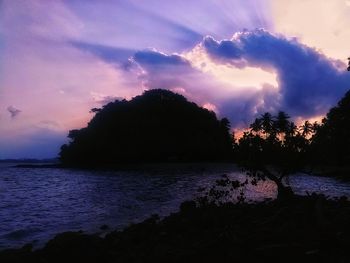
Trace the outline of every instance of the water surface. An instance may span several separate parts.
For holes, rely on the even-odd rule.
[[[209,186],[224,173],[228,174],[232,177],[243,179],[245,177],[238,170],[231,166],[220,166],[213,168],[185,170],[178,169],[172,170],[140,172],[134,171],[95,171],[60,169],[13,168],[8,165],[1,164],[0,169],[0,249],[11,247],[18,247],[32,241],[38,247],[59,232],[83,230],[90,233],[101,231],[100,226],[106,224],[112,229],[124,227],[132,223],[136,223],[153,214],[166,215],[178,210],[179,205],[182,201],[191,199],[198,194],[196,190],[201,187]],[[350,195],[350,184],[323,177],[316,177],[299,174],[290,178],[290,183],[295,191],[300,194],[313,191],[332,196]],[[255,200],[274,197],[276,193],[276,187],[271,182],[263,182],[254,188],[250,187],[246,189],[248,198]]]

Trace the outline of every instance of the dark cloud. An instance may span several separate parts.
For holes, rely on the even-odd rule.
[[[21,110],[18,109],[13,106],[9,106],[7,109],[8,113],[9,112],[11,116],[11,118],[15,118],[20,112],[21,114]]]
[[[190,63],[185,59],[178,55],[168,55],[158,51],[151,49],[139,51],[131,49],[112,47],[97,44],[93,44],[84,42],[78,42],[76,41],[71,43],[74,47],[94,55],[106,62],[113,64],[124,69],[129,69],[133,66],[130,61],[131,59],[143,68],[150,71],[155,70],[159,70],[159,67],[164,67],[165,70],[169,67],[180,69],[181,66],[190,67]]]
[[[209,53],[215,57],[224,57],[228,59],[233,59],[238,60],[236,59],[241,59],[242,53],[242,52],[236,44],[229,40],[223,40],[219,42],[213,39],[213,38],[209,36],[205,38],[203,43],[204,43],[205,48],[209,51]]]
[[[261,89],[257,90],[256,89],[248,90],[239,94],[239,96],[230,97],[223,99],[218,103],[220,112],[222,116],[227,116],[231,122],[231,126],[235,128],[245,128],[249,126],[249,125],[256,116],[265,112],[276,112],[279,108],[280,100],[279,96],[276,92],[276,88],[267,84]]]
[[[186,59],[180,56],[175,54],[169,55],[153,50],[144,50],[136,53],[133,57],[133,61],[142,69],[142,73],[140,77],[147,88],[154,88],[170,89],[178,87],[186,88],[188,85],[188,80],[192,78],[196,71]]]
[[[324,55],[316,50],[302,44],[295,39],[288,39],[279,35],[274,35],[264,30],[257,30],[249,32],[243,32],[235,36],[232,40],[216,41],[210,37],[205,38],[202,45],[207,53],[218,63],[228,63],[233,65],[242,67],[247,66],[258,67],[263,69],[276,71],[278,76],[280,103],[279,108],[287,111],[296,116],[310,117],[314,115],[323,114],[350,88],[350,75],[345,72],[345,64],[328,58]]]
[[[157,66],[190,66],[189,62],[185,59],[182,57],[178,55],[168,55],[155,50],[143,50],[145,51],[140,51],[135,53],[133,57],[136,62],[147,68],[151,68]]]

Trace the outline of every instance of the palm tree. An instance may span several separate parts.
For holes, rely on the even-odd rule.
[[[263,114],[260,119],[261,119],[261,127],[263,131],[265,134],[269,134],[273,133],[273,118],[271,114],[267,112]]]
[[[250,129],[255,132],[259,132],[262,128],[262,120],[260,118],[256,118],[254,122],[250,125]]]
[[[314,128],[312,124],[308,121],[305,121],[303,125],[300,127],[303,137],[305,137],[312,133],[313,132],[313,128]]]
[[[312,132],[315,133],[317,132],[321,125],[316,121],[312,124]]]
[[[298,128],[295,124],[294,122],[290,122],[289,126],[287,130],[286,136],[292,137],[297,133],[298,129]]]
[[[289,120],[290,116],[284,112],[282,111],[280,111],[276,117],[276,119],[274,123],[275,128],[278,133],[284,133],[284,134],[288,133],[289,127],[290,129],[290,124]]]

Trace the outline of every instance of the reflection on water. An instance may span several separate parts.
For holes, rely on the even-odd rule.
[[[1,166],[0,171],[0,248],[19,246],[32,241],[37,245],[41,245],[39,241],[45,241],[53,237],[56,233],[70,230],[74,231],[82,229],[89,232],[98,232],[101,225],[106,224],[112,228],[125,226],[132,223],[138,222],[155,213],[165,215],[177,210],[180,203],[185,200],[193,198],[198,188],[208,186],[223,173],[228,173],[230,177],[244,179],[244,175],[236,170],[223,168],[196,171],[158,172],[119,172],[54,169],[13,168]],[[296,192],[300,194],[316,191],[332,196],[337,195],[345,195],[350,196],[350,185],[329,178],[313,177],[300,174],[290,178],[290,182]],[[259,183],[257,187],[248,186],[246,190],[247,197],[254,200],[275,197],[277,188],[271,183],[267,181]]]

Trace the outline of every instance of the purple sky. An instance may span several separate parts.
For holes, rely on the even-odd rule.
[[[254,117],[266,111],[285,110],[297,120],[319,118],[350,88],[350,74],[346,72],[346,59],[350,54],[350,0],[321,1],[317,0],[183,0],[170,1],[156,0],[108,0],[104,1],[82,0],[51,1],[43,0],[2,0],[0,4],[0,158],[41,158],[56,157],[61,144],[65,142],[68,129],[83,127],[92,116],[88,111],[116,98],[130,98],[152,88],[164,88],[178,92],[199,104],[214,111],[221,117],[229,117],[233,127],[238,129],[246,127]]]

